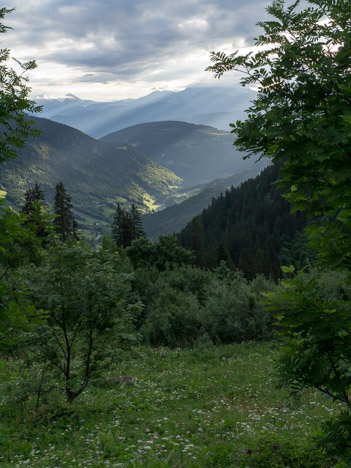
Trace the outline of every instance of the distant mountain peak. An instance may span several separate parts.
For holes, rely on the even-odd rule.
[[[76,101],[81,101],[81,99],[76,96],[75,95],[71,93],[67,93],[66,96],[66,98],[71,99],[78,100]]]

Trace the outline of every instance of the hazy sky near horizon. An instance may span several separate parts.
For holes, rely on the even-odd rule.
[[[157,90],[179,90],[191,86],[215,85],[214,77],[204,69],[210,64],[209,55],[210,50],[222,50],[229,52],[239,49],[243,51],[251,50],[259,29],[254,25],[259,21],[268,17],[265,8],[272,2],[265,0],[31,0],[8,0],[6,8],[17,8],[10,14],[5,16],[3,23],[14,28],[0,37],[0,48],[10,48],[13,56],[24,61],[34,58],[38,65],[37,69],[29,74],[33,97],[43,94],[53,97],[63,97],[70,92],[83,99],[104,100],[108,101],[129,98],[136,98]],[[221,86],[238,82],[239,77],[232,74],[219,82]]]

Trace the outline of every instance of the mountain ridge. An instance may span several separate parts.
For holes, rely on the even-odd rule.
[[[116,201],[127,204],[135,203],[145,209],[159,206],[181,183],[181,179],[169,170],[160,166],[138,150],[127,145],[119,146],[97,140],[74,128],[45,119],[35,118],[35,127],[42,131],[41,137],[28,139],[25,148],[19,151],[17,159],[8,162],[0,167],[0,177],[1,189],[7,192],[7,197],[12,204],[18,207],[23,201],[24,192],[37,181],[52,199],[55,184],[62,181],[70,194],[77,212],[88,217],[89,221],[110,222]]]
[[[207,125],[200,125],[178,121],[162,121],[137,124],[104,136],[99,140],[119,144],[129,144],[146,154],[156,162],[172,171],[182,178],[185,186],[190,186],[235,174],[255,167],[254,160],[243,160],[243,154],[233,147],[233,134]],[[263,162],[260,168],[267,163]]]
[[[210,125],[223,130],[230,130],[229,123],[245,117],[244,111],[249,107],[250,101],[256,96],[254,91],[237,88],[207,86],[205,87],[190,87],[180,91],[156,91],[140,98],[103,102],[74,98],[44,99],[40,97],[36,98],[37,103],[43,106],[42,116],[60,123],[64,123],[80,130],[96,138],[121,129],[140,123],[167,120],[175,120],[198,124]]]

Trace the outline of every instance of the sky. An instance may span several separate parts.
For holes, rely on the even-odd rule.
[[[13,56],[21,61],[36,60],[38,68],[29,74],[32,98],[44,95],[57,98],[72,94],[82,99],[91,99],[97,101],[110,101],[144,96],[154,91],[170,90],[177,91],[192,86],[206,86],[215,84],[213,76],[204,70],[210,63],[210,50],[232,52],[238,49],[242,52],[253,50],[254,40],[258,33],[257,21],[267,19],[266,7],[272,2],[265,0],[30,0],[8,0],[5,6],[16,10],[4,17],[3,24],[14,28],[0,37],[0,48],[10,48]],[[220,80],[220,86],[239,86],[239,76],[231,74]]]

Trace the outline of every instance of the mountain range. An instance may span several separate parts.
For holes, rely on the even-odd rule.
[[[112,132],[140,123],[169,120],[174,120],[197,124],[204,124],[228,131],[230,122],[234,122],[244,117],[244,110],[248,108],[250,102],[257,94],[253,91],[241,88],[222,86],[188,88],[178,92],[166,91],[156,91],[144,97],[137,99],[129,99],[107,102],[98,102],[91,100],[82,100],[71,94],[62,99],[55,99],[39,96],[35,99],[38,104],[43,105],[42,117],[77,128],[93,137],[97,138]]]

